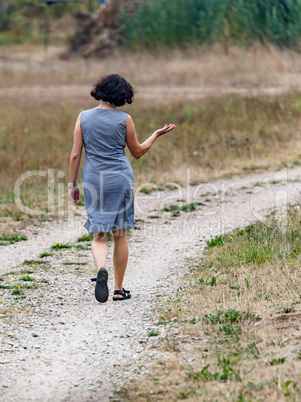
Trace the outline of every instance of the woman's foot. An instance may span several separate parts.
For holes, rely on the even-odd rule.
[[[109,294],[109,290],[107,285],[108,277],[108,271],[104,268],[100,268],[97,274],[96,284],[95,289],[95,297],[98,302],[103,303],[107,301],[108,299]]]
[[[123,288],[122,290],[114,290],[113,302],[114,301],[120,301],[128,299],[132,298],[131,297],[131,293]]]

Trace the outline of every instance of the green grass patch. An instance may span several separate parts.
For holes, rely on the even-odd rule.
[[[151,194],[152,190],[148,188],[144,187],[140,189],[139,192],[139,193],[146,194],[146,195]]]
[[[197,372],[191,371],[186,372],[187,377],[191,379],[205,381],[203,382],[214,381],[224,382],[231,381],[241,381],[241,379],[238,371],[234,370],[230,365],[230,361],[226,360],[221,368],[221,370],[214,373],[210,372],[209,369],[210,365],[209,364],[205,366],[202,370]]]
[[[10,244],[14,244],[18,242],[28,240],[27,236],[23,235],[19,235],[13,234],[15,235],[9,235],[4,234],[0,235],[0,246],[2,246]]]
[[[201,205],[198,203],[189,203],[191,204],[186,204],[181,206],[180,209],[181,211],[186,212],[190,212],[195,211],[199,209],[198,205]]]
[[[273,360],[269,361],[269,364],[273,366],[274,365],[279,365],[284,363],[287,358],[288,357],[284,357],[280,358],[272,359]]]
[[[45,261],[35,260],[24,260],[23,265],[36,265],[43,264],[47,263]]]
[[[52,256],[52,254],[47,252],[44,252],[40,254],[40,258],[49,257],[47,256]]]
[[[4,285],[0,284],[0,289],[13,289],[17,286],[15,285]]]
[[[203,319],[194,317],[190,319],[183,319],[175,318],[171,320],[167,320],[163,321],[164,320],[159,320],[156,325],[165,325],[171,323],[187,324],[185,323],[193,324],[193,325],[202,321],[202,320]]]
[[[30,285],[27,283],[20,286],[21,289],[26,289],[30,290],[32,289],[36,289],[39,287],[37,286],[39,285],[35,284]]]
[[[177,394],[177,399],[182,400],[188,399],[190,397],[194,395],[196,395],[196,391],[192,389],[187,391],[182,391]]]
[[[5,46],[21,44],[28,42],[28,43],[39,44],[43,44],[44,38],[44,33],[39,31],[28,29],[30,30],[23,30],[22,34],[16,34],[12,32],[8,31],[6,31],[0,32],[0,46]],[[58,39],[57,36],[52,33],[51,32],[50,37],[51,42]]]
[[[198,180],[194,180],[190,182],[189,185],[192,186],[198,186],[201,182]]]
[[[51,246],[51,249],[56,250],[65,249],[72,248],[72,245],[60,243],[56,243],[55,245]]]
[[[159,332],[152,330],[148,332],[148,336],[151,337],[155,337],[159,335]]]
[[[222,335],[230,336],[241,335],[242,331],[240,327],[231,325],[221,325],[218,330]]]
[[[89,242],[93,241],[93,233],[88,233],[90,234],[85,234],[79,238],[78,237],[77,242]],[[112,241],[113,240],[112,233],[109,233],[108,241]],[[77,247],[77,246],[78,245],[74,246]]]
[[[19,296],[24,294],[24,292],[22,290],[18,289],[13,289],[12,294],[13,295]]]
[[[88,233],[90,234],[86,234],[77,239],[77,242],[82,242],[93,241],[93,233]]]
[[[27,274],[28,275],[25,275],[21,278],[19,278],[23,281],[30,282],[35,281],[35,278],[32,277]]]
[[[215,238],[211,240],[206,243],[208,248],[214,247],[217,246],[224,244],[224,242],[225,236],[216,236]]]
[[[200,203],[191,203],[189,204],[185,204],[181,206],[174,205],[170,205],[163,208],[162,211],[167,212],[172,212],[174,217],[175,216],[176,212],[178,215],[180,212],[181,211],[186,212],[190,212],[195,211],[199,209],[198,205],[204,205]]]
[[[173,191],[178,189],[178,187],[174,185],[170,184],[165,184],[162,186],[170,191]]]
[[[295,311],[295,310],[294,306],[286,306],[282,308],[281,312],[285,314],[289,314]]]
[[[266,183],[258,182],[254,184],[254,187],[264,187],[268,184]]]
[[[87,250],[90,248],[85,247],[81,244],[78,244],[72,247],[76,248],[74,249],[81,250]]]
[[[175,210],[177,211],[173,211],[171,214],[172,217],[176,217],[180,216],[180,210]]]
[[[236,323],[248,320],[255,318],[253,314],[249,312],[245,312],[241,313],[238,311],[233,309],[229,309],[225,311],[219,311],[215,314],[208,314],[203,317],[203,321],[206,323],[218,324],[231,323]]]
[[[268,220],[250,225],[243,229],[237,229],[230,234],[218,236],[207,242],[207,248],[218,248],[215,252],[210,254],[208,260],[215,268],[238,267],[245,265],[249,265],[260,266],[268,263],[270,264],[289,261],[294,266],[299,266],[301,261],[301,219],[298,211],[291,207],[287,215],[287,225],[281,225],[280,221],[272,220]],[[250,283],[245,279],[247,289]]]
[[[12,271],[8,272],[2,275],[6,276],[15,275],[16,272],[15,271]]]
[[[217,280],[215,276],[214,275],[211,279],[211,280],[206,279],[206,280],[200,278],[198,281],[199,284],[207,286],[212,286],[210,287],[216,286],[217,282]]]

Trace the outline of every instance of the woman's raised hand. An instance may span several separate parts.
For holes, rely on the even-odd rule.
[[[163,128],[156,130],[155,133],[156,133],[158,137],[172,130],[176,127],[175,124],[166,124]]]

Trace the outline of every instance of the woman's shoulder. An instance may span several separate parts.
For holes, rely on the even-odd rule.
[[[81,116],[81,122],[82,124],[86,122],[87,121],[94,120],[99,113],[100,109],[95,108],[91,108],[91,109],[82,110],[80,114]]]
[[[86,109],[81,111],[81,114],[88,114],[93,113],[96,109],[97,108],[93,108],[89,109]]]
[[[118,109],[101,109],[97,107],[93,108],[84,110],[81,111],[82,114],[89,114],[98,113],[100,111],[110,111],[120,115],[120,116],[122,115],[127,117],[128,115],[127,113]]]

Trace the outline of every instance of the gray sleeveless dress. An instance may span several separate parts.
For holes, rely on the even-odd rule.
[[[114,229],[130,229],[134,227],[134,181],[132,168],[125,154],[126,138],[126,130],[127,114],[118,110],[96,109],[90,109],[82,112],[81,117],[81,126],[85,151],[85,163],[82,171],[85,205],[88,218],[84,226],[89,233],[98,232],[110,232]]]

